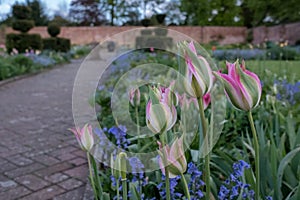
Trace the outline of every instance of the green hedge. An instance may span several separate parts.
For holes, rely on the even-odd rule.
[[[31,13],[32,11],[30,7],[22,5],[14,5],[12,11],[13,16],[17,19],[30,19],[31,17]]]
[[[51,23],[50,25],[49,23],[47,30],[50,36],[53,37],[57,37],[55,36],[59,35],[60,31],[60,26],[55,23]]]
[[[44,49],[57,51],[60,52],[67,52],[69,51],[71,47],[71,43],[69,39],[56,37],[51,37],[53,38],[47,38],[43,39],[43,41]]]
[[[24,33],[28,32],[30,29],[34,27],[34,21],[32,20],[17,20],[12,23],[12,27],[13,29],[21,32]]]
[[[23,53],[27,51],[25,50],[32,50],[30,49],[37,50],[42,50],[43,45],[41,36],[38,34],[28,34],[24,33],[18,34],[11,33],[6,35],[6,46],[8,53],[12,52],[13,47],[14,48],[17,49],[19,53]]]

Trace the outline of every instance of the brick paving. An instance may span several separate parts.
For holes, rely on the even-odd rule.
[[[87,164],[85,156],[78,147],[78,145],[73,135],[67,129],[74,126],[72,115],[72,92],[75,75],[80,65],[82,60],[76,60],[69,64],[20,80],[4,85],[0,87],[0,200],[7,200],[20,199],[24,200],[57,199],[76,200],[83,199],[85,194],[87,182]]]

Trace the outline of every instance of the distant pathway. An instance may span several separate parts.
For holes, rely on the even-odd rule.
[[[74,136],[67,129],[74,126],[72,115],[72,92],[74,79],[81,62],[77,60],[65,65],[40,74],[17,81],[8,84],[0,87],[0,200],[24,199],[29,200],[59,199],[64,200],[78,200],[82,199],[86,188],[87,176],[87,168],[85,155],[79,148]]]

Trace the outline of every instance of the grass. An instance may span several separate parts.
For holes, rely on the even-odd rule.
[[[300,80],[300,61],[283,61],[263,60],[248,60],[250,61],[246,61],[246,68],[256,73],[261,77],[274,77],[275,74],[277,74],[277,77],[286,77],[286,79],[292,82]],[[220,67],[225,68],[225,62],[220,62],[219,65]]]

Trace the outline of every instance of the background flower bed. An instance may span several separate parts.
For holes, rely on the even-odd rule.
[[[57,52],[46,50],[38,54],[33,52],[29,52],[24,54],[19,54],[15,51],[13,55],[6,54],[4,45],[0,50],[0,81],[6,79],[25,74],[37,72],[44,69],[51,67],[55,65],[66,63],[70,62],[71,59],[77,59],[82,57],[88,54],[92,48],[92,46],[74,46],[68,53]]]

